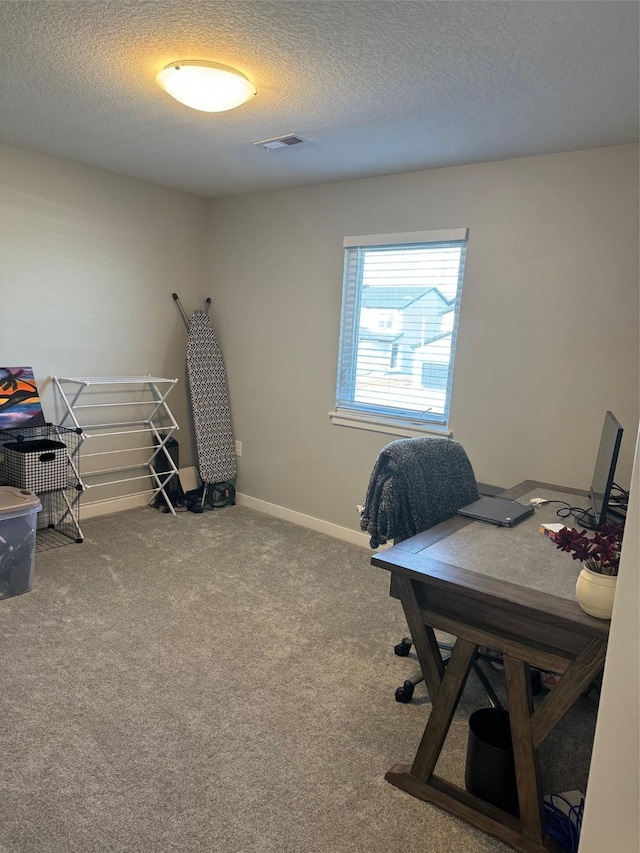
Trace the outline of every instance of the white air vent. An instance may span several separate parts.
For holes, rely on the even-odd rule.
[[[293,134],[288,134],[282,136],[260,141],[253,143],[256,146],[262,147],[268,150],[273,150],[287,147],[299,144],[305,142],[305,140]]]

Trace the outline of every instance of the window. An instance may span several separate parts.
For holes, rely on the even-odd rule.
[[[458,320],[467,238],[467,229],[346,238],[340,344],[335,415],[355,416],[357,420],[393,422],[401,426],[424,428],[447,428]]]
[[[439,388],[446,392],[448,377],[448,365],[435,362],[424,362],[422,365],[422,386],[426,388]]]
[[[398,355],[399,347],[397,343],[393,343],[391,348],[390,369],[394,370],[398,363]]]

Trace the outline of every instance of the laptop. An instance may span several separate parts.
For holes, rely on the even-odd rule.
[[[505,527],[512,527],[520,521],[533,514],[535,509],[533,505],[523,505],[516,501],[504,498],[492,496],[482,496],[480,499],[459,509],[458,514],[469,518]]]

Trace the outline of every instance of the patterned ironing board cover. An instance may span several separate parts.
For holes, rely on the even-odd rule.
[[[234,438],[232,427],[227,378],[224,360],[208,315],[203,310],[195,310],[191,317],[187,348],[187,370],[196,441],[199,474],[203,482],[208,484],[222,482],[234,479],[237,473]]]

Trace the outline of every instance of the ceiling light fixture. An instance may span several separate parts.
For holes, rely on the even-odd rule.
[[[194,60],[172,62],[157,74],[156,81],[167,93],[185,105],[197,110],[208,112],[219,112],[236,108],[256,95],[256,89],[248,78],[238,70],[227,66],[211,62]]]

